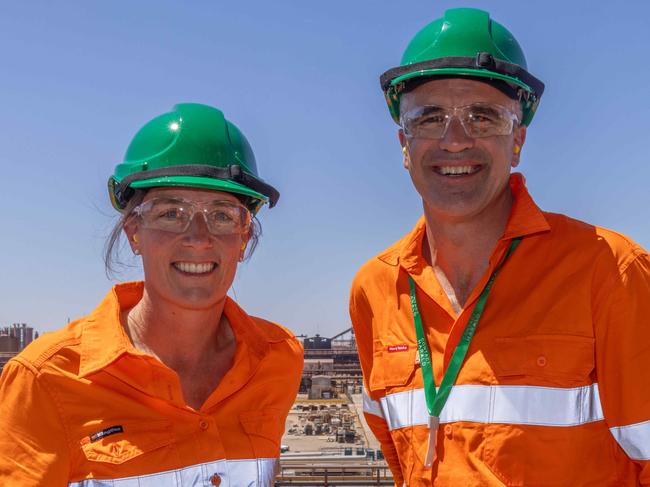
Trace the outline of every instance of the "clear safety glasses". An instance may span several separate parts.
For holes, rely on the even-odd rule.
[[[204,219],[209,232],[214,235],[221,235],[244,234],[248,232],[251,224],[251,215],[248,209],[241,205],[227,201],[215,201],[208,203],[198,203],[181,199],[161,198],[153,198],[141,204],[134,209],[134,213],[140,216],[146,228],[166,231],[176,233],[184,233],[188,228],[196,213],[201,213]]]
[[[428,105],[417,107],[401,115],[400,124],[405,134],[409,137],[415,137],[435,139],[439,139],[444,137],[453,118],[457,117],[468,137],[477,138],[499,135],[507,135],[512,132],[514,124],[519,122],[518,116],[507,108],[496,104],[479,103],[458,107],[445,107],[434,105]]]

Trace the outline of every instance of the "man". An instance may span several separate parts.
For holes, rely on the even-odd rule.
[[[407,47],[400,67],[385,72],[381,81],[392,116],[398,124],[405,166],[423,202],[424,216],[409,234],[366,263],[355,277],[351,293],[350,312],[357,338],[367,395],[364,406],[367,421],[380,442],[397,485],[476,486],[587,486],[650,486],[650,260],[646,251],[621,235],[556,214],[542,212],[527,193],[523,175],[509,172],[519,164],[522,146],[545,85],[529,73],[521,48],[510,32],[479,9],[453,9],[418,33]]]

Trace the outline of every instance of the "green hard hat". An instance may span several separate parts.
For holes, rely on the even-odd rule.
[[[254,154],[246,138],[238,128],[226,119],[220,110],[203,104],[179,104],[170,112],[154,118],[141,128],[131,141],[122,163],[118,164],[108,183],[111,202],[116,209],[123,210],[133,194],[133,189],[169,186],[180,186],[212,189],[247,196],[250,200],[249,209],[254,213],[266,202],[271,208],[277,203],[279,192],[259,178]]]
[[[468,8],[448,9],[442,18],[433,21],[416,34],[405,50],[400,65],[387,71],[379,78],[392,117],[398,124],[400,114],[399,107],[400,97],[409,80],[422,77],[470,77],[495,80],[507,83],[519,96],[523,111],[523,124],[527,125],[531,122],[544,90],[544,84],[528,72],[525,56],[519,44],[512,34],[503,26],[490,18],[489,13],[481,10]]]

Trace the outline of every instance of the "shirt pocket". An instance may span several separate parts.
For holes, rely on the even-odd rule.
[[[275,458],[279,456],[280,452],[280,444],[281,438],[284,432],[285,422],[285,416],[280,410],[272,409],[265,409],[261,410],[244,411],[239,414],[240,423],[250,441],[256,458]]]
[[[152,421],[144,423],[123,423],[104,429],[120,428],[121,431],[107,435],[95,441],[86,436],[81,442],[81,448],[86,461],[109,465],[122,465],[140,458],[144,455],[158,449],[171,445],[174,441],[171,429],[171,423],[167,421]]]
[[[499,382],[506,382],[527,377],[534,379],[534,383],[528,385],[558,385],[564,387],[591,384],[590,376],[595,366],[594,339],[590,337],[563,335],[532,335],[523,337],[507,337],[495,339],[494,370]]]
[[[505,386],[502,392],[514,393],[507,401],[503,397],[492,412],[500,419],[484,426],[485,441],[480,454],[482,460],[494,474],[509,486],[551,486],[580,485],[580,469],[574,467],[583,463],[584,458],[591,458],[597,464],[609,464],[611,454],[605,447],[607,429],[600,422],[589,418],[599,408],[591,386],[595,365],[594,338],[581,336],[540,334],[523,337],[496,338],[492,364],[498,383],[496,387]],[[611,485],[605,474],[597,485]]]
[[[388,345],[384,342],[376,339],[373,368],[370,383],[371,390],[378,390],[385,389],[387,394],[396,388],[402,388],[406,385],[411,383],[415,367],[416,348],[410,344]]]

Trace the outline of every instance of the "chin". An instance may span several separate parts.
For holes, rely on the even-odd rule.
[[[427,207],[434,213],[444,216],[448,218],[460,219],[473,216],[480,213],[485,207],[477,202],[469,201],[442,202],[434,200],[434,203],[427,203]]]
[[[228,289],[223,283],[197,283],[193,285],[185,283],[185,286],[177,282],[163,288],[158,288],[158,295],[165,300],[180,308],[191,310],[191,309],[200,310],[207,309],[213,307],[225,299]]]
[[[163,275],[145,272],[145,285],[149,290],[149,296],[154,307],[157,299],[179,308],[187,310],[204,310],[212,308],[223,302],[234,278],[234,272],[231,279],[222,272],[216,272],[212,275],[201,277],[192,277],[184,276],[173,273]]]
[[[179,307],[182,308],[192,310],[199,310],[208,309],[217,305],[217,304],[225,299],[226,293],[214,295],[216,294],[213,292],[209,292],[206,290],[190,290],[180,293],[174,293],[169,300]]]

